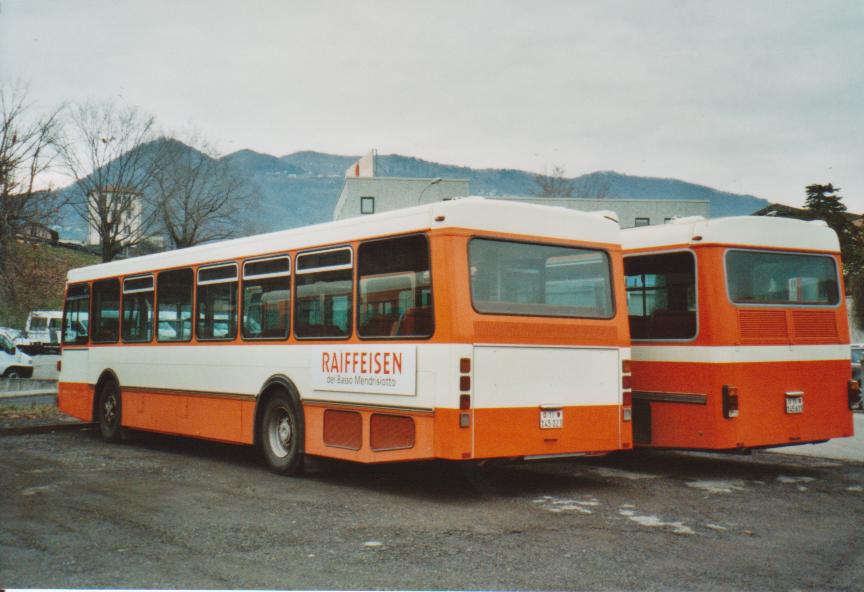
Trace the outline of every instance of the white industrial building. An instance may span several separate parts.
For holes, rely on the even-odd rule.
[[[469,181],[464,179],[375,177],[375,151],[371,151],[347,170],[343,188],[334,210],[333,219],[337,220],[409,207],[416,205],[471,195]],[[489,196],[494,199],[558,206],[584,211],[615,211],[622,228],[663,223],[675,217],[698,216],[709,217],[710,203],[706,200],[679,200],[512,196]]]

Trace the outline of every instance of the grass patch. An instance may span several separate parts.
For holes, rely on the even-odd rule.
[[[21,420],[44,419],[59,419],[65,416],[54,405],[48,404],[41,404],[37,405],[17,407],[6,405],[0,405],[0,419],[5,420]]]

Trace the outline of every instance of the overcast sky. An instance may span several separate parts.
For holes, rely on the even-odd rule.
[[[306,149],[358,155],[371,148],[472,167],[513,167],[536,171],[558,164],[572,176],[598,170],[681,179],[795,205],[803,202],[805,184],[829,181],[840,187],[850,210],[864,210],[864,1],[814,1],[490,2],[349,2],[0,0],[0,78],[27,82],[36,103],[45,109],[64,101],[117,98],[151,112],[167,130],[199,129],[227,153],[242,148],[278,155]]]

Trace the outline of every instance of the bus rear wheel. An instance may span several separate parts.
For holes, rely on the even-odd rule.
[[[288,475],[298,474],[302,472],[304,461],[304,430],[302,415],[298,404],[294,398],[285,393],[279,392],[270,397],[266,403],[263,413],[260,428],[260,440],[268,466],[276,473]]]
[[[120,441],[122,433],[121,422],[121,397],[119,385],[114,380],[109,380],[101,387],[96,409],[98,427],[103,440],[110,442],[116,442]]]

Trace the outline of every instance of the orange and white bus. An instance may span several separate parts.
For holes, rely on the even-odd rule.
[[[675,220],[663,225],[622,230],[632,350],[633,424],[635,446],[720,450],[745,449],[816,442],[853,435],[852,404],[857,398],[857,384],[851,381],[849,333],[843,286],[839,244],[836,234],[824,223],[765,217],[737,217],[706,220],[698,217]]]
[[[629,347],[619,226],[603,216],[556,208],[468,198],[86,267],[68,272],[58,406],[67,414],[97,422],[104,438],[114,441],[125,427],[262,447],[269,465],[278,472],[297,472],[305,454],[369,463],[437,458],[458,460],[604,453],[632,446],[628,387]]]

